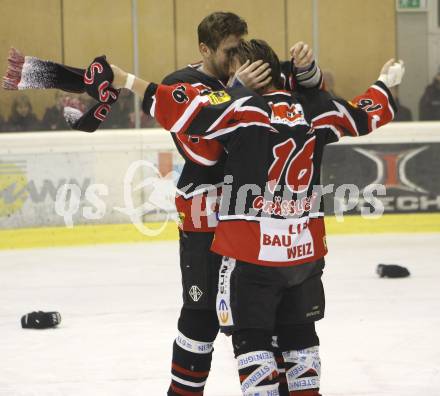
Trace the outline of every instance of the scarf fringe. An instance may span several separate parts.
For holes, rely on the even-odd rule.
[[[3,88],[9,90],[17,90],[22,77],[23,67],[25,62],[25,58],[23,54],[21,54],[18,50],[14,48],[10,48],[8,56],[8,65],[7,70],[3,78],[2,85]]]
[[[9,90],[40,89],[48,89],[55,88],[69,91],[70,86],[75,88],[74,92],[78,91],[82,92],[81,87],[77,87],[82,83],[82,75],[61,65],[51,61],[47,61],[31,56],[25,56],[16,49],[12,47],[9,52],[8,61],[8,67],[2,82],[3,88]],[[73,78],[76,78],[80,81],[69,82]]]

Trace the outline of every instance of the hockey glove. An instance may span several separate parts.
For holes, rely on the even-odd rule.
[[[21,318],[21,322],[22,328],[46,329],[56,327],[61,321],[61,315],[57,312],[51,312],[35,311],[25,315]]]
[[[407,268],[398,265],[390,264],[389,265],[385,264],[379,264],[377,267],[376,271],[379,276],[379,277],[384,278],[384,277],[391,278],[399,278],[406,277],[410,276],[410,273]]]
[[[401,83],[405,70],[404,64],[402,60],[397,61],[396,63],[394,59],[391,59],[387,62],[386,62],[381,71],[378,80],[381,81],[389,88],[399,85]]]

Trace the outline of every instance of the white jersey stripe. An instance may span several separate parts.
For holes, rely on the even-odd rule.
[[[183,190],[179,189],[176,189],[177,194],[181,196],[186,199],[188,199],[201,194],[211,191],[216,190],[223,185],[223,182],[213,185],[207,185],[203,188],[195,190],[190,193],[186,194]],[[193,184],[191,183],[190,187]]]
[[[193,114],[200,105],[200,104],[205,103],[209,101],[209,98],[206,96],[197,96],[190,104],[186,109],[182,115],[175,123],[171,128],[170,131],[176,133],[180,131],[188,120]]]
[[[211,166],[215,165],[218,161],[219,160],[210,160],[197,154],[191,150],[189,146],[186,145],[183,141],[179,140],[183,147],[182,147],[190,157],[197,162],[205,166]]]
[[[380,87],[376,85],[373,85],[372,88],[378,91],[383,94],[386,98],[388,103],[388,108],[390,112],[392,115],[392,119],[394,119],[395,115],[394,111],[390,103],[390,99],[387,93]]]
[[[206,139],[213,139],[219,136],[224,135],[230,133],[239,128],[242,128],[252,126],[258,126],[265,127],[271,130],[275,131],[273,127],[272,128],[270,124],[268,124],[261,122],[245,122],[237,124],[235,126],[227,128],[221,129],[204,137]]]
[[[338,109],[342,119],[344,116],[348,119],[352,127],[352,130],[357,134],[355,135],[359,136],[359,132],[356,124],[352,117],[345,107],[343,106],[339,103],[335,101],[333,101],[334,104]]]
[[[261,217],[246,215],[219,215],[219,220],[236,220],[255,221],[260,222],[272,219],[273,218],[267,216]],[[286,220],[303,218],[307,217],[309,218],[313,218],[324,217],[324,212],[311,212],[308,216],[298,217],[286,218]]]
[[[270,92],[262,95],[265,96],[270,96],[279,95],[283,95],[291,97],[291,94],[289,92],[283,91],[273,91],[275,92]]]
[[[243,106],[236,110],[237,113],[242,112],[248,111],[252,112],[256,112],[261,114],[267,117],[269,117],[269,114],[265,111],[257,107],[253,106]]]
[[[339,139],[341,138],[341,134],[339,130],[333,125],[321,125],[313,128],[316,130],[319,129],[328,129],[332,130],[332,131],[337,137]]]
[[[207,130],[208,133],[216,128],[229,113],[233,112],[249,99],[251,98],[251,96],[247,96],[236,100],[232,102],[224,111],[213,123]]]
[[[327,117],[332,116],[338,116],[340,115],[339,112],[333,110],[328,112],[322,113],[318,116],[312,119],[312,123]]]

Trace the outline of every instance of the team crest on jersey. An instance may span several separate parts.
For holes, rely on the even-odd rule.
[[[224,91],[216,91],[207,94],[209,101],[212,105],[215,105],[231,101],[231,98],[229,94],[228,94]]]
[[[290,104],[286,102],[282,102],[278,103],[268,103],[272,110],[271,117],[271,124],[283,124],[292,127],[299,125],[308,125],[307,121],[305,120],[304,113],[302,106],[298,103]]]

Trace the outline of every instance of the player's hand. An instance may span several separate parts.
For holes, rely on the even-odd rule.
[[[259,89],[265,86],[270,83],[272,77],[270,76],[271,70],[268,63],[263,63],[262,59],[252,63],[248,60],[235,72],[232,80],[238,79],[240,83],[250,89],[255,90]]]
[[[399,85],[401,83],[403,76],[405,72],[404,61],[400,60],[396,62],[394,58],[392,58],[385,63],[381,70],[378,80],[382,81],[385,85],[389,88]]]
[[[293,45],[290,49],[290,54],[295,67],[300,68],[306,68],[310,67],[314,60],[313,50],[309,45],[301,41]]]
[[[112,64],[110,65],[114,75],[114,79],[112,84],[113,88],[118,89],[120,89],[124,87],[127,79],[127,74],[129,74],[117,66]]]

